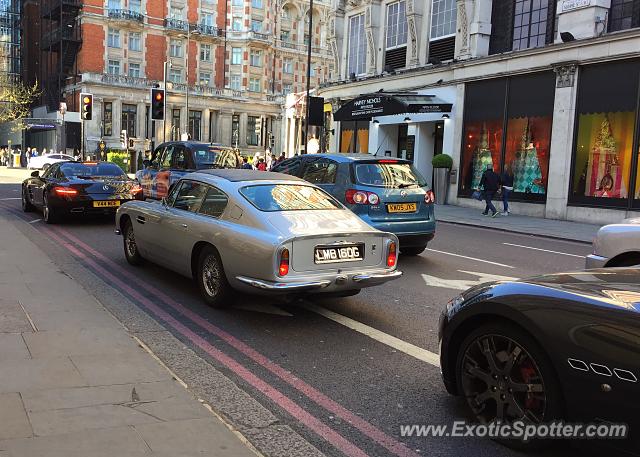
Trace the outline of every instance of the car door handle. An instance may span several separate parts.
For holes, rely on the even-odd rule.
[[[179,224],[182,226],[180,227],[187,228],[188,226],[188,225],[184,223]]]
[[[138,217],[136,219],[138,223],[143,224],[147,221],[146,220],[144,216],[136,216]]]

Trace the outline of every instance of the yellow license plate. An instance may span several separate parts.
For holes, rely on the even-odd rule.
[[[118,200],[110,200],[106,201],[94,201],[93,203],[93,207],[119,207],[120,205],[120,201]]]
[[[417,203],[400,203],[398,204],[388,204],[387,209],[389,213],[402,213],[417,212]]]

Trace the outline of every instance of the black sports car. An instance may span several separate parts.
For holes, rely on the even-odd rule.
[[[640,455],[640,268],[616,268],[548,275],[524,280],[488,283],[474,287],[449,302],[440,319],[441,371],[448,393],[465,397],[473,413],[481,423],[502,422],[546,423],[555,420],[572,422],[625,423],[629,426],[627,439],[607,440],[604,444],[615,447],[615,455]],[[505,440],[508,445],[525,448],[542,442]]]
[[[119,206],[126,201],[137,199],[142,199],[142,187],[134,180],[129,178],[118,165],[108,162],[76,162],[70,161],[53,164],[40,175],[39,171],[35,171],[22,183],[22,208],[26,213],[37,208],[42,208],[44,220],[48,223],[56,223],[62,216],[72,214],[114,214]]]

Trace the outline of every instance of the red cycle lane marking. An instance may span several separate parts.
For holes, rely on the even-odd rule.
[[[351,412],[310,385],[306,383],[235,337],[209,322],[196,313],[186,308],[156,288],[139,279],[117,264],[92,248],[67,231],[59,228],[55,228],[56,232],[70,240],[110,266],[119,270],[133,282],[155,295],[168,305],[201,327],[221,338],[228,344],[244,354],[304,394],[320,406],[347,421],[355,428],[388,450],[401,457],[419,457],[419,455],[411,450],[404,444],[387,435],[383,431]]]
[[[99,265],[84,253],[55,234],[49,229],[44,229],[48,234],[52,238],[74,255],[116,284],[129,295],[140,302],[146,308],[196,345],[259,391],[307,427],[346,455],[356,457],[367,457],[366,453],[332,429],[313,416],[283,394],[255,375],[239,363],[216,348],[145,297],[136,291]]]

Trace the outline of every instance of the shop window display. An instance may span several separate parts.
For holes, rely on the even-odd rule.
[[[513,191],[526,194],[546,194],[547,179],[549,160],[549,152],[552,118],[548,117],[540,117],[509,119],[507,129],[507,134],[505,158],[505,170],[510,169],[514,177],[514,187]]]
[[[634,171],[633,151],[634,135],[637,113],[637,94],[640,75],[640,61],[636,60],[597,65],[586,66],[581,71],[579,82],[577,128],[573,161],[573,178],[571,184],[571,201],[575,203],[620,207],[627,207],[635,192],[631,187]]]
[[[514,200],[541,201],[545,199],[548,177],[549,155],[555,87],[555,78],[553,72],[541,72],[528,75],[484,81],[467,85],[465,103],[464,141],[462,147],[462,176],[459,194],[466,196],[479,187],[480,180],[485,170],[490,166],[498,173],[508,170],[512,172],[514,179]]]
[[[347,153],[368,153],[369,129],[369,121],[343,121],[341,124],[340,147],[340,152]]]

